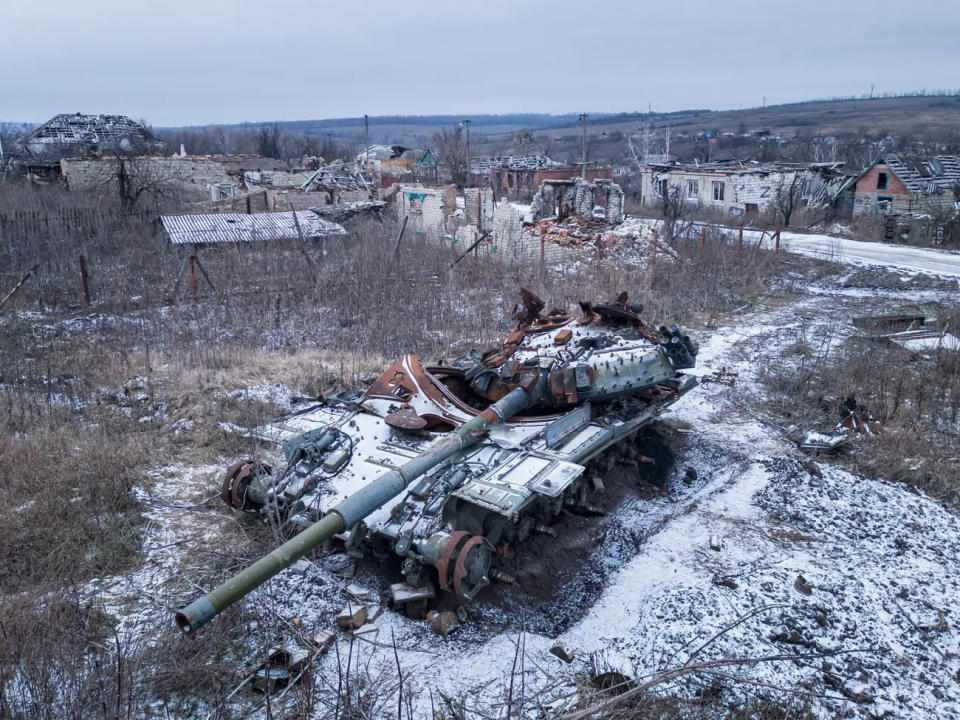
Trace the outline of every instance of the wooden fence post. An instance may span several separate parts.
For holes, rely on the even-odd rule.
[[[741,222],[739,227],[738,242],[738,249],[742,251],[743,247],[743,223]]]
[[[779,252],[780,246],[781,226],[779,223],[778,225],[775,238],[775,252]]]
[[[198,293],[198,280],[196,272],[196,258],[192,253],[189,257],[189,274],[191,286],[191,291],[194,298],[196,298]]]
[[[86,262],[83,254],[79,254],[79,265],[85,306],[89,306],[91,301]]]
[[[700,249],[702,252],[705,248],[705,239],[706,231],[705,227],[701,227],[700,236]]]

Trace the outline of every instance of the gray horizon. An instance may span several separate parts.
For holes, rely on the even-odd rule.
[[[826,97],[885,92],[955,88],[960,60],[960,5],[932,0],[906,5],[886,0],[841,3],[810,0],[801,7],[775,8],[748,0],[732,0],[722,5],[685,0],[645,8],[640,3],[490,0],[482,4],[453,4],[431,0],[411,6],[384,4],[375,8],[277,0],[266,6],[249,0],[209,0],[203,3],[170,0],[161,7],[104,0],[76,4],[60,0],[42,4],[6,0],[0,10],[0,121],[41,122],[65,112],[124,114],[160,127],[388,115],[476,114],[671,111],[695,108],[725,110]]]

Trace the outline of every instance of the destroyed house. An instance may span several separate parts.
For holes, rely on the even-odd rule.
[[[957,203],[960,198],[960,156],[936,156],[928,158],[909,158],[893,153],[888,153],[880,157],[857,177],[854,188],[853,211],[855,215],[877,214],[886,215],[911,214],[951,214],[956,211]]]
[[[310,173],[288,173],[284,161],[252,155],[205,155],[197,156],[176,154],[172,156],[104,156],[80,158],[66,158],[58,162],[58,172],[71,190],[88,191],[116,194],[119,175],[126,175],[127,182],[193,201],[208,200],[214,201],[239,196],[261,186],[274,188],[300,185]],[[263,182],[268,176],[271,182]]]
[[[58,115],[18,140],[14,151],[20,158],[20,163],[27,171],[38,175],[59,176],[59,159],[98,156],[105,154],[136,155],[163,152],[164,144],[156,139],[148,128],[126,116],[112,115],[84,115],[77,113]]]
[[[471,173],[473,184],[488,186],[492,188],[496,197],[528,203],[539,190],[543,182],[549,180],[571,180],[581,177],[581,167],[564,165],[541,155],[530,156],[505,156],[475,160],[471,162]],[[592,182],[597,180],[612,179],[614,170],[610,167],[587,168],[586,180]]]
[[[408,148],[400,145],[372,145],[360,152],[355,159],[359,167],[379,180],[379,185],[387,187],[398,182],[436,182],[438,175],[438,164],[432,150]]]
[[[844,173],[841,162],[814,163],[761,162],[754,161],[727,161],[706,163],[681,163],[647,164],[641,170],[641,203],[653,207],[661,203],[668,192],[676,192],[686,205],[704,209],[715,209],[731,215],[749,215],[767,211],[774,207],[781,193],[790,192],[797,193],[798,206],[825,208],[832,205],[841,208],[843,195],[854,179]]]
[[[300,188],[308,192],[325,192],[329,195],[327,204],[337,204],[341,202],[354,202],[369,199],[370,195],[370,187],[363,175],[344,163],[338,162],[318,168]]]

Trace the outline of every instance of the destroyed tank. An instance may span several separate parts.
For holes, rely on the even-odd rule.
[[[651,423],[663,410],[696,385],[695,377],[680,372],[694,364],[698,345],[677,326],[650,328],[641,318],[642,305],[629,302],[626,292],[605,305],[582,301],[578,317],[555,309],[544,316],[544,302],[524,288],[512,316],[518,325],[496,349],[474,352],[445,366],[425,367],[416,355],[404,355],[365,390],[342,393],[254,431],[259,438],[281,443],[287,466],[279,473],[252,459],[230,466],[222,485],[222,499],[237,510],[254,513],[292,537],[262,559],[177,613],[176,621],[184,632],[193,632],[230,605],[321,544],[337,539],[349,549],[400,555],[407,589],[438,586],[469,600],[492,580],[511,583],[514,579],[497,568],[498,551],[521,544],[533,533],[550,533],[564,511],[592,514],[584,466],[594,457]]]

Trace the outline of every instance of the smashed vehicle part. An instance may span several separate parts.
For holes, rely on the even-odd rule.
[[[368,549],[401,556],[406,586],[393,585],[394,600],[419,616],[426,608],[427,598],[398,599],[405,588],[439,588],[470,599],[493,579],[510,584],[516,580],[496,567],[497,550],[522,542],[535,533],[556,535],[553,523],[566,509],[593,508],[584,502],[592,484],[582,477],[588,460],[637,432],[698,383],[680,370],[694,366],[697,344],[675,324],[653,330],[638,316],[643,307],[622,293],[610,303],[582,302],[579,317],[555,309],[544,315],[545,303],[525,288],[513,315],[518,324],[500,346],[483,353],[477,350],[447,366],[424,368],[416,355],[405,355],[362,392],[343,393],[306,412],[302,411],[255,431],[260,438],[281,442],[288,466],[277,475],[249,460],[230,467],[224,482],[223,499],[236,509],[260,514],[287,532],[300,531],[278,548],[207,595],[177,613],[177,623],[186,633],[195,631],[228,606],[324,542],[336,537],[351,551]]]
[[[823,433],[812,430],[806,432],[800,443],[800,449],[810,452],[830,452],[846,445],[857,435],[873,436],[882,432],[882,425],[879,420],[875,419],[865,406],[857,402],[853,396],[848,396],[841,402],[839,407],[840,421],[836,424],[831,432]]]
[[[255,690],[265,694],[272,694],[276,691],[298,681],[310,665],[310,655],[304,649],[294,646],[272,647],[267,654],[267,658],[249,677],[250,686]]]

